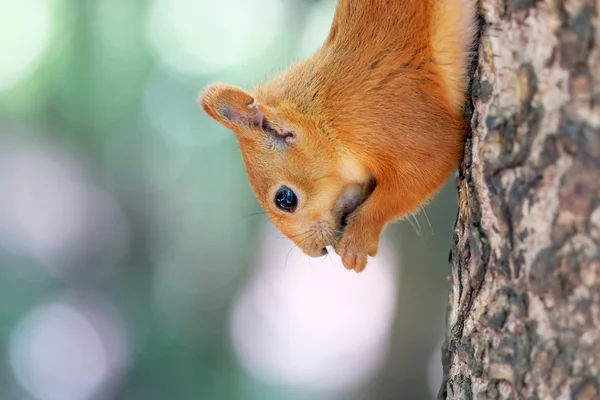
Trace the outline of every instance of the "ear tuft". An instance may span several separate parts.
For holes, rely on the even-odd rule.
[[[255,104],[254,99],[251,94],[233,85],[216,83],[208,86],[200,96],[199,100],[200,104],[206,113],[214,119],[226,126],[237,125],[261,125],[264,115],[259,105]]]

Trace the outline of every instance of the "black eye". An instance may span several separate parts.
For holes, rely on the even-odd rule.
[[[284,211],[292,213],[295,211],[298,202],[297,197],[293,191],[287,187],[283,186],[277,192],[275,196],[275,203],[277,207]]]

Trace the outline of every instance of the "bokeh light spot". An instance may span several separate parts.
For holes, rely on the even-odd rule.
[[[237,300],[231,316],[230,331],[234,349],[241,364],[252,375],[275,384],[287,384],[311,390],[344,392],[357,389],[373,378],[382,365],[389,351],[392,325],[395,315],[398,282],[392,250],[383,238],[379,257],[370,259],[368,268],[360,274],[348,271],[342,266],[340,257],[332,252],[324,259],[311,259],[297,249],[290,251],[294,244],[288,239],[269,240],[264,239],[255,275]],[[280,235],[271,227],[265,238]]]
[[[37,400],[85,400],[97,395],[103,390],[107,390],[111,381],[123,372],[127,357],[124,334],[114,309],[101,302],[87,300],[82,302],[75,298],[58,300],[45,303],[32,310],[23,317],[13,333],[9,344],[10,360],[13,371],[19,383]]]
[[[108,192],[95,185],[86,177],[81,164],[67,153],[48,144],[5,140],[0,140],[0,223],[0,247],[35,260],[49,272],[57,277],[66,278],[71,274],[85,271],[84,275],[91,275],[95,272],[102,276],[113,269],[126,251],[129,239],[128,228],[118,205]]]
[[[163,63],[176,71],[191,75],[210,74],[222,69],[236,67],[264,51],[274,42],[284,22],[283,15],[286,7],[282,0],[221,0],[217,2],[210,0],[154,0],[149,12],[147,28],[149,41]]]
[[[0,1],[0,92],[7,91],[15,87],[28,77],[37,67],[43,55],[49,44],[53,30],[53,11],[50,0],[21,0],[17,1]]]

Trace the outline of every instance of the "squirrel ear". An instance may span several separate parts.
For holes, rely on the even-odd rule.
[[[225,84],[210,84],[200,96],[199,101],[205,112],[214,119],[228,127],[243,125],[244,126],[261,125],[264,118],[263,112],[258,104],[255,104],[253,96],[249,93],[233,85]]]

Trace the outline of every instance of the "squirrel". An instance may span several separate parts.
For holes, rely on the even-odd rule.
[[[313,257],[326,255],[328,245],[340,256],[345,268],[359,272],[365,269],[369,257],[376,256],[382,231],[390,223],[416,211],[436,193],[456,169],[462,157],[466,130],[465,109],[468,64],[475,35],[476,0],[339,0],[328,36],[320,48],[308,59],[292,65],[272,79],[257,85],[252,93],[230,84],[213,82],[200,94],[199,103],[208,115],[235,133],[251,188],[274,224],[306,254]]]

